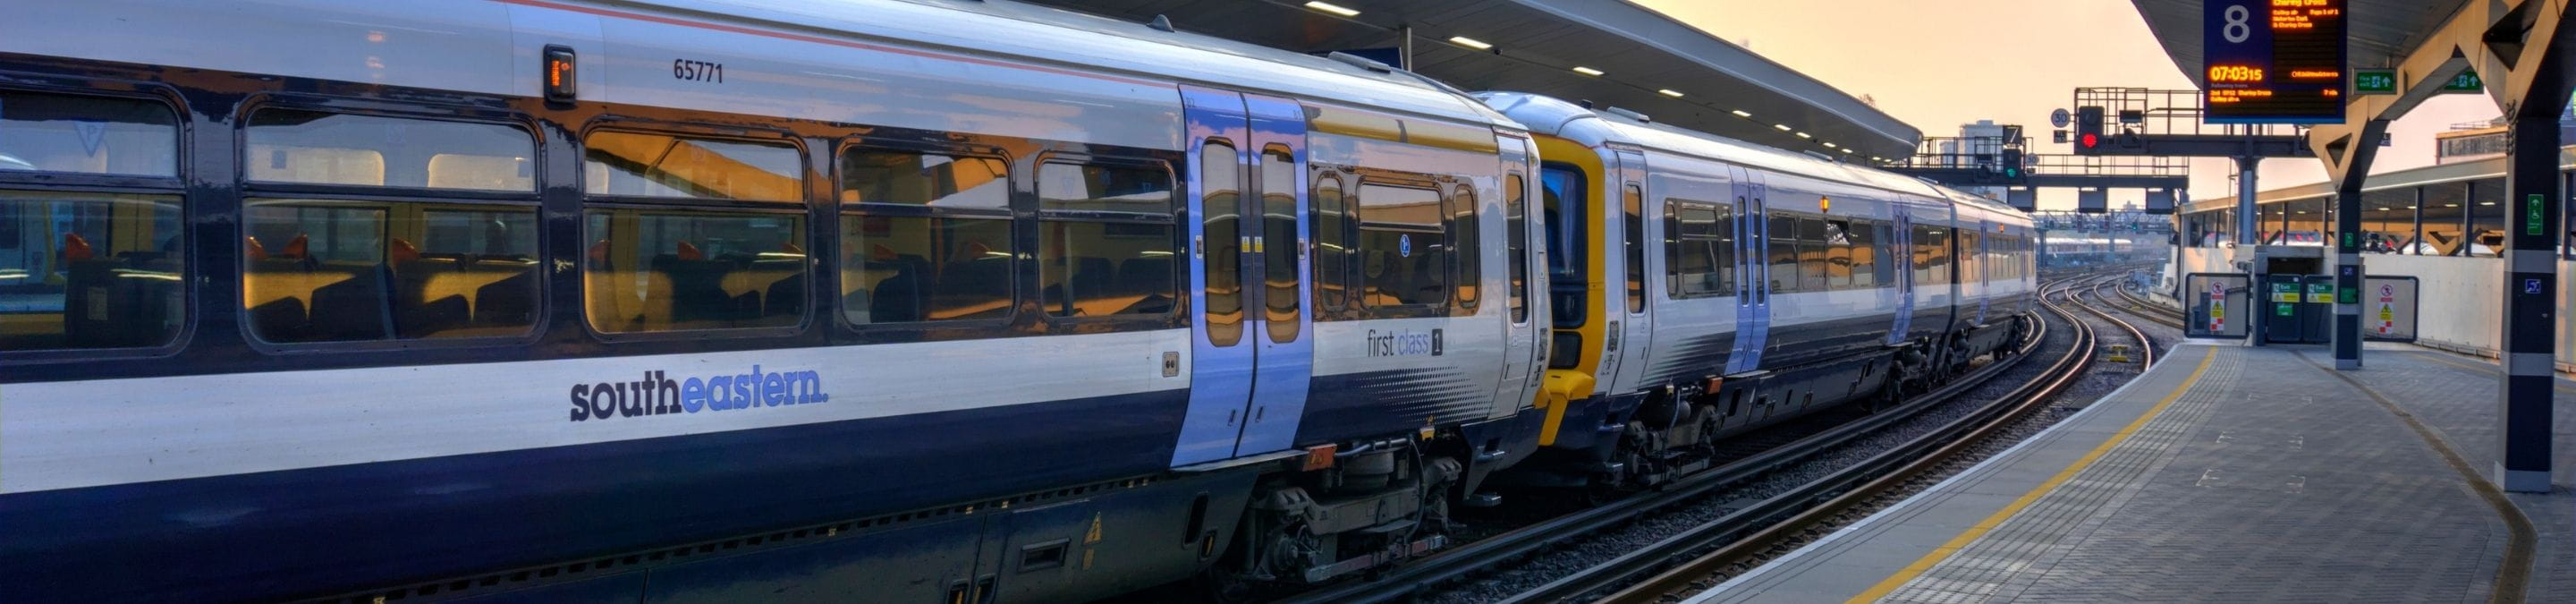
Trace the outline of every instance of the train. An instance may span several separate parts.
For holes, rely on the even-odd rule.
[[[1822,408],[1887,400],[1934,385],[2025,334],[2037,287],[2031,220],[1999,203],[1899,175],[1662,125],[1643,114],[1521,93],[1472,93],[1352,55],[1315,56],[1011,2],[672,0],[98,2],[30,4],[0,30],[0,528],[0,601],[1083,601],[1191,579],[1215,585],[1323,583],[1439,551],[1459,513],[1570,489],[1651,488],[1705,465],[1718,442]]]

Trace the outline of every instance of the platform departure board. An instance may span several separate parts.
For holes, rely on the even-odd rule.
[[[2216,123],[2341,123],[2346,80],[2346,0],[2207,0],[2203,58],[2205,120]]]

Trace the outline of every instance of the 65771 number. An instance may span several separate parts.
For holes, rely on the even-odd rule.
[[[675,79],[686,81],[696,81],[714,83],[723,83],[723,65],[719,63],[682,59],[675,59],[673,63],[673,74]]]

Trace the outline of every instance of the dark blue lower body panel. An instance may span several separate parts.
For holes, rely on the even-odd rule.
[[[1176,391],[609,443],[6,495],[0,502],[0,601],[232,601],[320,595],[593,556],[1161,472],[1172,451],[1187,394]]]

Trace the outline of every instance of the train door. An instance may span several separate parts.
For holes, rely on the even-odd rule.
[[[1302,108],[1292,100],[1246,94],[1252,145],[1243,151],[1251,161],[1252,194],[1245,195],[1245,216],[1258,218],[1258,222],[1244,225],[1252,240],[1244,264],[1246,308],[1260,310],[1252,315],[1258,344],[1248,423],[1234,453],[1238,455],[1284,450],[1292,446],[1308,395],[1314,359],[1312,317],[1302,306],[1311,298],[1309,243],[1306,126]]]
[[[1274,274],[1285,280],[1278,286],[1295,293],[1304,291],[1302,245],[1304,135],[1296,107],[1283,101],[1199,87],[1182,88],[1188,137],[1188,231],[1192,350],[1190,402],[1171,464],[1177,466],[1228,458],[1240,452],[1284,449],[1295,432],[1311,367],[1310,317],[1299,308],[1304,294],[1282,294],[1289,300],[1266,300]],[[1269,237],[1281,237],[1286,267],[1269,267],[1262,252]],[[1291,189],[1274,198],[1262,186]],[[1275,330],[1266,322],[1272,318],[1282,319]]]
[[[1766,343],[1770,315],[1768,245],[1768,211],[1763,201],[1764,188],[1757,173],[1731,167],[1732,187],[1738,207],[1733,227],[1738,248],[1736,268],[1738,272],[1736,335],[1727,366],[1727,374],[1747,373],[1758,369]]]
[[[1530,320],[1533,315],[1545,317],[1544,296],[1532,296],[1530,289],[1535,282],[1531,275],[1532,265],[1544,267],[1534,231],[1539,227],[1529,209],[1530,196],[1529,167],[1533,153],[1526,139],[1499,137],[1504,177],[1502,184],[1506,273],[1504,277],[1507,293],[1504,364],[1495,411],[1509,413],[1534,402],[1530,389],[1540,370],[1538,355],[1541,324]]]
[[[1912,263],[1916,255],[1913,239],[1913,220],[1902,205],[1894,205],[1893,232],[1882,236],[1880,240],[1891,242],[1887,258],[1895,264],[1891,282],[1896,289],[1896,304],[1897,312],[1887,343],[1891,345],[1902,343],[1908,339],[1916,304]]]
[[[1637,387],[1636,381],[1642,379],[1652,340],[1652,305],[1648,303],[1649,265],[1645,251],[1647,242],[1657,240],[1646,228],[1653,222],[1646,219],[1646,198],[1642,188],[1646,172],[1645,160],[1640,153],[1622,150],[1617,153],[1618,162],[1615,194],[1619,196],[1622,267],[1624,273],[1623,310],[1611,310],[1624,318],[1612,326],[1615,348],[1612,355],[1604,361],[1605,369],[1615,360],[1618,370],[1604,375],[1616,379],[1603,381],[1625,388]]]
[[[1974,254],[1975,260],[1967,266],[1973,267],[1973,276],[1978,293],[1979,307],[1973,325],[1983,325],[1987,322],[1988,312],[1997,289],[1991,280],[1995,267],[1991,266],[1993,258],[1989,253],[1994,239],[1989,222],[1982,220],[1975,223],[1976,229],[1971,240],[1974,250],[1963,254]]]

